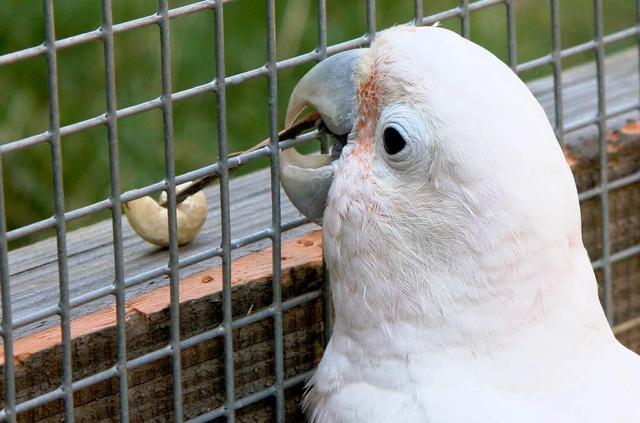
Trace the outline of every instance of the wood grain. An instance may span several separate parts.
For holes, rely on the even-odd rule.
[[[192,417],[224,404],[224,373],[223,340],[219,337],[182,350],[182,363],[185,418]],[[50,328],[15,341],[15,360],[19,402],[54,389],[61,383],[60,352],[60,331],[56,328]],[[267,319],[236,329],[233,333],[237,394],[239,399],[274,383],[273,365],[274,333],[272,319]],[[109,308],[75,319],[72,324],[73,378],[78,380],[116,365],[115,310]],[[285,375],[290,377],[312,369],[320,359],[323,349],[322,332],[322,306],[319,299],[287,310],[283,314],[284,353]],[[217,327],[222,323],[222,268],[217,267],[182,280],[180,286],[180,327],[182,340]],[[168,319],[169,287],[163,287],[127,302],[127,344],[128,360],[167,346],[169,339]],[[129,403],[133,421],[146,422],[163,415],[170,420],[172,415],[171,363],[169,358],[162,358],[129,371]],[[285,300],[320,289],[322,285],[322,254],[321,233],[317,230],[282,244],[282,295]],[[271,304],[272,252],[269,248],[234,261],[232,266],[233,308],[234,319],[262,310]],[[118,416],[117,381],[112,378],[74,393],[76,418],[80,421]],[[20,415],[19,421],[50,420],[59,421],[63,416],[62,402],[57,401]],[[291,389],[292,398],[298,398],[288,403],[288,412],[291,417],[300,412],[297,406],[302,388]]]

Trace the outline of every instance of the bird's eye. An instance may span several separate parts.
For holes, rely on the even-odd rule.
[[[383,109],[380,114],[375,131],[375,145],[382,159],[381,163],[385,163],[396,171],[406,171],[425,164],[430,159],[429,152],[430,135],[426,125],[426,116],[412,105],[400,104],[393,104]]]
[[[402,135],[393,127],[389,127],[384,130],[383,136],[383,140],[385,151],[390,155],[394,155],[398,153],[403,150],[406,145],[406,142]]]

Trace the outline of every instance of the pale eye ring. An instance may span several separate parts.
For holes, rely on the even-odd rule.
[[[425,116],[415,106],[400,103],[388,106],[381,111],[376,130],[376,145],[381,156],[388,165],[397,170],[405,171],[419,166],[423,166],[430,161],[430,134],[427,128]]]

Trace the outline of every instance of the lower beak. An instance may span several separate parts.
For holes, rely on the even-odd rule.
[[[293,122],[306,107],[314,108],[320,116],[322,126],[332,135],[342,140],[352,130],[357,110],[356,103],[356,91],[353,79],[355,68],[365,48],[339,53],[321,62],[309,71],[300,81],[292,92],[286,114],[286,127],[291,126]],[[327,195],[333,179],[334,171],[331,155],[325,154],[306,156],[299,154],[294,147],[280,152],[280,167],[281,183],[292,204],[305,216],[320,225],[327,202]]]

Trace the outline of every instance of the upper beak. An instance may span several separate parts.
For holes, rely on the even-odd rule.
[[[285,124],[287,129],[307,106],[317,110],[324,126],[334,136],[344,136],[350,133],[353,127],[356,111],[356,91],[353,79],[356,64],[365,49],[358,49],[339,53],[321,62],[313,68],[301,79],[292,92],[286,114]],[[280,152],[280,169],[281,183],[287,195],[295,207],[304,215],[318,224],[321,224],[329,189],[333,180],[334,170],[329,154],[306,156],[299,154],[294,147]]]

